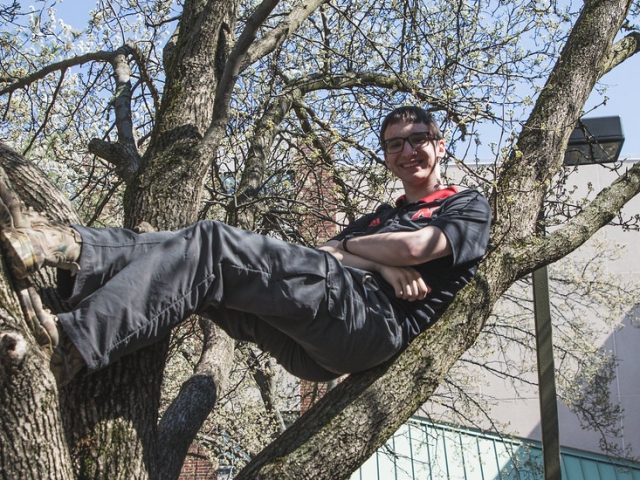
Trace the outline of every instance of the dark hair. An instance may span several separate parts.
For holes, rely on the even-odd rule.
[[[431,113],[428,112],[421,107],[413,106],[402,106],[395,109],[385,116],[382,122],[379,135],[381,144],[384,140],[384,134],[389,125],[400,122],[415,123],[421,123],[426,125],[430,134],[436,139],[441,139],[442,135]]]

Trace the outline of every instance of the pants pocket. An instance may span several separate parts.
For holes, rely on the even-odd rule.
[[[327,299],[327,311],[330,316],[336,319],[344,321],[348,313],[348,301],[352,287],[352,282],[345,269],[340,262],[331,255],[327,254],[327,261],[326,295]]]

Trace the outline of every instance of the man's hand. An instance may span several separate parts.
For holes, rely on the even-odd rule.
[[[320,250],[325,251],[331,254],[345,265],[380,273],[386,282],[388,282],[393,288],[397,297],[409,301],[423,300],[431,289],[424,281],[419,272],[413,268],[409,267],[401,267],[385,265],[380,263],[369,260],[345,251],[339,248],[340,243],[336,241],[332,241],[318,248]]]
[[[387,282],[393,287],[397,297],[409,301],[423,300],[431,290],[418,271],[410,267],[399,267],[380,265],[378,271]]]
[[[343,260],[344,254],[345,252],[335,245],[333,245],[328,243],[324,245],[319,247],[318,248],[317,246],[318,250],[326,251],[335,257],[340,261],[342,262]]]

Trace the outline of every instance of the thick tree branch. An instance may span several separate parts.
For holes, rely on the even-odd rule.
[[[528,248],[524,246],[519,249],[519,277],[545,265],[552,263],[567,255],[583,244],[601,228],[609,223],[618,213],[627,202],[640,192],[640,163],[635,163],[626,173],[615,180],[611,185],[604,189],[578,214],[560,229],[555,231],[543,239],[538,239],[532,242]]]
[[[280,22],[278,27],[272,30],[248,49],[247,54],[240,67],[241,71],[258,60],[276,49],[300,27],[302,23],[322,5],[329,0],[307,0],[305,3],[291,10],[285,19]]]
[[[640,32],[633,32],[612,46],[613,47],[610,53],[605,60],[602,71],[601,76],[603,76],[617,66],[640,51]]]
[[[94,138],[89,143],[88,148],[91,153],[107,161],[116,167],[116,174],[126,182],[130,181],[135,175],[140,166],[141,159],[136,148],[132,148],[128,145],[121,143],[116,143]]]
[[[409,93],[421,102],[430,105],[429,111],[444,111],[450,119],[457,123],[462,133],[466,135],[466,128],[462,122],[463,114],[453,109],[453,104],[443,101],[442,97],[432,93],[421,86],[413,84],[409,78],[393,75],[388,75],[371,72],[363,72],[361,73],[349,73],[332,75],[318,74],[309,75],[301,78],[288,80],[290,86],[294,86],[305,93],[320,90],[334,90],[356,88],[365,88],[375,87]]]
[[[116,85],[113,102],[115,114],[115,123],[118,135],[118,143],[113,143],[98,139],[92,139],[89,144],[89,151],[115,165],[119,176],[126,182],[130,182],[140,167],[141,159],[137,146],[134,131],[131,108],[132,97],[131,84],[131,72],[127,58],[130,54],[138,64],[143,78],[146,74],[146,69],[140,56],[140,52],[133,46],[125,45],[117,50],[110,62],[114,71],[113,75]],[[157,102],[157,93],[147,77],[148,82],[153,94],[155,91],[154,102]]]
[[[632,0],[619,0],[613,1],[597,0],[586,3],[569,36],[568,40],[519,137],[515,149],[503,165],[497,185],[495,216],[497,221],[494,229],[499,242],[504,238],[525,238],[534,232],[535,221],[542,203],[544,186],[561,167],[564,152],[570,135],[581,113],[582,108],[600,75],[611,51],[613,39],[619,30]]]
[[[188,450],[198,431],[215,405],[221,391],[227,383],[231,363],[233,359],[234,341],[207,319],[200,319],[200,325],[204,334],[203,350],[194,375],[182,385],[180,392],[167,409],[160,422],[158,428],[159,459],[160,465],[159,472],[163,472],[161,477],[169,479],[177,478]]]

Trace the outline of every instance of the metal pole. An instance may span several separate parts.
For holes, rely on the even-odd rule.
[[[545,480],[561,480],[558,415],[557,409],[552,338],[552,327],[550,309],[548,278],[546,266],[533,272],[533,288],[538,374],[540,409]]]

